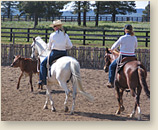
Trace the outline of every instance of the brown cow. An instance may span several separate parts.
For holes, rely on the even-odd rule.
[[[28,75],[29,75],[30,79],[29,82],[30,80],[31,90],[32,91],[33,91],[32,80],[33,73],[37,74],[36,73],[39,75],[39,72],[37,70],[37,60],[33,60],[29,58],[22,58],[22,57],[18,55],[19,56],[14,56],[14,60],[12,64],[11,63],[11,67],[20,67],[21,71],[22,71],[18,81],[17,88],[18,90],[19,88],[19,86],[21,78],[22,77],[24,73]],[[40,89],[40,86],[39,87]]]

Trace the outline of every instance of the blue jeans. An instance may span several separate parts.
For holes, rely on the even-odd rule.
[[[109,82],[113,84],[114,82],[115,74],[118,61],[119,60],[121,60],[119,59],[120,57],[119,57],[116,59],[110,64],[109,69]],[[122,59],[125,57],[132,57],[135,55],[131,56],[125,55],[121,55],[121,58]]]
[[[42,80],[42,81],[46,86],[46,82],[47,70],[47,66],[46,68],[47,63],[47,59],[48,57],[46,57],[42,62],[40,65],[40,80]],[[49,57],[49,61],[49,65],[51,65],[53,61],[63,56],[67,56],[67,51],[52,50]]]

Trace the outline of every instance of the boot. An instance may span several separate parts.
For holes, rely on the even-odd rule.
[[[114,88],[114,84],[109,82],[105,85],[109,88]]]

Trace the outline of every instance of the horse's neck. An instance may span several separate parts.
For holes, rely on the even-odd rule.
[[[46,43],[42,43],[40,40],[38,43],[37,41],[37,50],[39,55],[44,56],[46,56],[51,52],[47,50],[47,44]]]
[[[111,59],[112,61],[111,62],[118,58],[119,57],[119,53],[113,52],[113,54],[111,54]]]

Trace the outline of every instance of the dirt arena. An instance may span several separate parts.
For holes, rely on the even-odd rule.
[[[1,66],[1,120],[4,121],[137,121],[137,112],[134,118],[127,118],[127,114],[131,113],[134,107],[135,99],[129,94],[124,93],[123,99],[124,101],[125,111],[119,115],[115,115],[115,111],[117,110],[118,106],[117,100],[115,96],[115,92],[114,89],[110,89],[105,87],[105,85],[108,79],[108,75],[103,70],[81,69],[81,74],[84,90],[94,96],[94,102],[92,103],[87,101],[82,95],[78,93],[76,100],[75,115],[69,115],[72,103],[72,96],[71,94],[68,103],[69,108],[69,112],[65,113],[64,110],[64,104],[65,94],[63,90],[57,85],[53,86],[52,96],[55,103],[56,112],[51,112],[50,108],[45,110],[43,110],[43,106],[45,102],[45,87],[42,91],[37,89],[37,84],[38,76],[34,74],[33,80],[34,92],[31,92],[29,82],[29,78],[24,76],[21,81],[20,88],[19,90],[16,89],[18,78],[20,75],[20,68],[12,68],[8,66]],[[140,98],[142,117],[142,121],[150,121],[150,101],[145,94],[143,89]],[[150,88],[150,73],[148,72],[147,82]],[[71,83],[69,83],[69,87],[71,91]]]

